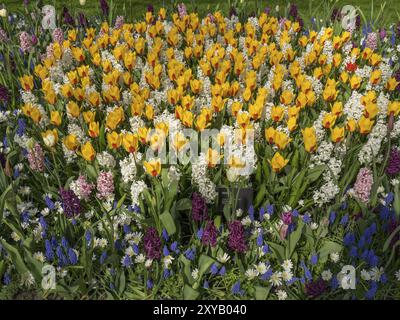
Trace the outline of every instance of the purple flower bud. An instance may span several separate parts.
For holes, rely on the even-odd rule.
[[[290,212],[283,212],[281,218],[282,222],[286,225],[290,225],[292,222],[292,213]]]

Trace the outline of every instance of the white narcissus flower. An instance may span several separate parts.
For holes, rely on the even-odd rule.
[[[81,6],[84,6],[86,4],[86,0],[80,0],[79,2]]]
[[[0,17],[7,17],[7,10],[4,8],[0,10]]]

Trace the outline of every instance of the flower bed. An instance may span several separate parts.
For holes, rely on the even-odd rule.
[[[4,285],[21,282],[47,295],[51,293],[66,297],[149,299],[154,298],[216,299],[227,298],[268,299],[341,298],[394,298],[399,296],[398,226],[400,210],[399,176],[400,170],[400,119],[399,83],[395,76],[397,66],[396,37],[371,32],[362,38],[355,26],[345,31],[336,24],[318,29],[306,28],[292,8],[290,19],[275,16],[269,11],[241,22],[236,15],[225,17],[218,11],[203,18],[181,6],[169,15],[165,9],[147,11],[143,21],[131,23],[119,16],[113,25],[105,22],[85,28],[55,29],[45,51],[19,76],[20,96],[15,111],[3,112],[10,122],[4,132],[0,204],[2,209],[0,274]],[[42,282],[44,266],[55,271],[56,286]],[[25,34],[21,36],[22,52],[31,52],[31,38]],[[354,273],[346,274],[344,266],[354,266]]]

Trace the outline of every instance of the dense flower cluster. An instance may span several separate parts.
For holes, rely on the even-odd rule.
[[[385,250],[396,247],[400,210],[399,176],[400,172],[400,80],[398,36],[395,29],[375,30],[361,24],[360,16],[347,30],[335,25],[342,18],[339,9],[331,13],[331,21],[318,28],[314,20],[308,26],[302,19],[296,6],[290,5],[285,16],[268,9],[256,15],[239,15],[235,7],[227,17],[218,11],[202,17],[180,4],[172,10],[150,6],[140,21],[130,21],[121,15],[108,20],[111,9],[106,0],[100,0],[100,6],[105,22],[92,21],[81,14],[76,17],[65,7],[55,29],[42,29],[47,38],[41,43],[29,28],[19,28],[14,40],[20,48],[19,56],[9,56],[7,70],[23,70],[18,76],[18,84],[0,86],[0,152],[2,168],[0,182],[4,224],[0,220],[0,278],[7,287],[17,278],[26,286],[40,285],[41,278],[37,271],[47,263],[56,267],[60,288],[72,288],[117,298],[231,298],[235,296],[260,299],[317,298],[326,296],[344,296],[351,280],[342,271],[343,265],[353,265],[361,273],[356,279],[360,284],[350,298],[373,298],[381,292],[393,292],[388,280],[400,278],[398,266]],[[14,36],[0,28],[2,45]],[[12,69],[12,59],[23,62],[19,68]],[[10,94],[11,89],[19,90],[18,98]],[[190,152],[197,147],[198,153],[191,159]],[[197,138],[207,139],[206,148]]]

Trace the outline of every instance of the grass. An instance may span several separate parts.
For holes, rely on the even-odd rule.
[[[400,4],[399,0],[385,0],[387,1],[371,0],[309,0],[293,1],[281,0],[241,0],[245,8],[245,12],[251,13],[260,9],[261,10],[268,6],[273,10],[278,4],[282,11],[291,3],[295,3],[298,7],[300,15],[308,23],[312,17],[319,19],[325,19],[330,14],[330,10],[333,6],[341,8],[345,5],[352,5],[361,9],[366,17],[369,21],[377,18],[381,5],[386,4],[379,17],[379,26],[387,26],[392,23],[397,23],[400,19]],[[135,0],[113,0],[116,10],[116,15],[123,15],[128,19],[133,20],[142,17],[146,10],[148,4],[152,4],[157,9],[163,6],[168,8],[174,3],[184,2],[187,6],[189,11],[196,10],[202,16],[218,8],[226,14],[229,12],[230,3],[240,1],[224,0],[155,0],[151,1]],[[99,0],[87,0],[85,5],[81,6],[78,0],[47,0],[46,4],[54,4],[59,12],[65,6],[69,8],[72,12],[83,12],[87,15],[96,15],[100,12],[99,5]],[[10,12],[23,9],[22,0],[0,0],[0,8],[2,4]],[[111,0],[107,1],[111,4]]]

